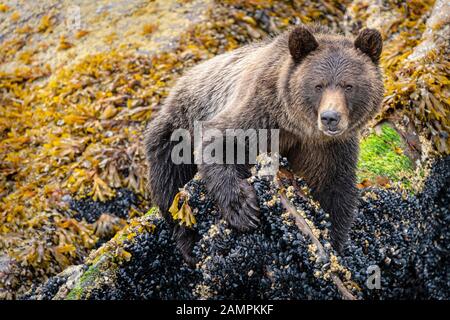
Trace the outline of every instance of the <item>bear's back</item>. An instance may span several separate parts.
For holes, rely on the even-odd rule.
[[[272,42],[266,41],[254,44],[250,44],[230,52],[219,55],[196,66],[191,69],[177,81],[176,85],[171,91],[169,96],[165,104],[168,108],[180,108],[182,113],[189,118],[189,122],[198,121],[205,121],[210,119],[220,112],[233,107],[233,103],[236,99],[240,92],[245,91],[253,85],[249,79],[253,75],[257,74],[264,60],[265,53],[271,50]]]
[[[165,103],[165,111],[172,114],[176,113],[185,122],[191,126],[196,121],[208,121],[220,112],[232,112],[235,108],[246,96],[259,94],[256,90],[258,83],[267,83],[269,87],[276,87],[281,65],[289,58],[288,40],[289,32],[284,32],[276,37],[246,45],[233,51],[219,55],[195,66],[179,79],[169,95]],[[347,47],[349,41],[340,35],[335,34],[321,26],[311,26],[312,31],[323,46],[336,45],[340,47]]]

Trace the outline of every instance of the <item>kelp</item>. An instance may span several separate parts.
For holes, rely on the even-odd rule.
[[[66,229],[63,223],[68,211],[67,204],[61,199],[68,194],[79,197],[90,196],[95,200],[104,201],[114,196],[116,188],[126,187],[141,195],[145,200],[145,166],[143,148],[138,142],[145,122],[149,117],[152,109],[167,92],[159,88],[164,83],[160,80],[170,72],[166,69],[150,68],[151,63],[158,63],[156,58],[152,60],[113,52],[92,56],[70,69],[64,69],[45,85],[32,93],[22,84],[31,80],[21,73],[1,77],[2,103],[0,107],[2,140],[0,144],[1,172],[2,185],[0,191],[2,196],[0,221],[1,229],[0,248],[24,265],[51,274],[84,257],[97,239],[92,229],[83,222],[76,222]],[[170,60],[172,55],[167,54],[159,58]],[[57,250],[72,245],[73,250]],[[54,233],[48,233],[47,228],[54,229]]]
[[[384,40],[384,47],[381,62],[385,75],[385,85],[386,89],[382,112],[378,119],[393,118],[405,118],[406,123],[411,121],[415,127],[432,141],[435,150],[441,154],[449,154],[450,137],[448,133],[450,129],[450,83],[448,76],[450,69],[450,45],[448,40],[450,36],[449,24],[450,20],[448,13],[450,9],[448,2],[439,0],[415,1],[399,1],[386,2],[379,6],[377,1],[355,1],[349,11],[355,24],[381,29]]]

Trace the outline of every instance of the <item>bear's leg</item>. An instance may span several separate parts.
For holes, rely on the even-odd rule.
[[[192,265],[195,263],[192,259],[191,253],[195,241],[196,235],[193,230],[175,224],[168,210],[175,196],[178,192],[187,182],[193,178],[197,170],[196,166],[193,162],[185,164],[175,164],[171,158],[172,149],[179,141],[169,141],[173,131],[173,118],[169,119],[161,116],[150,122],[145,135],[145,141],[146,153],[149,165],[148,178],[148,183],[152,200],[159,208],[161,213],[166,220],[173,228],[173,232],[177,247],[181,252],[186,261]]]
[[[250,159],[249,145],[254,146],[257,140],[257,134],[251,134],[246,137],[244,131],[249,129],[245,120],[249,119],[243,114],[235,113],[237,114],[224,114],[204,124],[204,132],[210,129],[221,132],[223,136],[223,147],[221,156],[215,152],[206,152],[211,142],[207,138],[203,137],[202,144],[202,149],[201,162],[198,167],[199,172],[209,194],[215,201],[223,217],[230,225],[233,228],[240,231],[247,231],[256,228],[259,224],[259,209],[255,191],[250,183],[246,179],[251,176],[249,163],[253,163],[256,159]],[[242,130],[241,135],[233,130]],[[244,154],[238,154],[238,152],[244,152]],[[237,117],[232,117],[235,115],[240,115]],[[232,132],[228,131],[231,127]]]
[[[348,239],[348,234],[350,230],[353,220],[354,211],[356,207],[356,191],[350,184],[350,179],[342,179],[320,190],[313,191],[314,196],[319,202],[324,210],[330,213],[331,219],[331,242],[336,251],[342,254]]]
[[[331,241],[334,248],[341,254],[344,248],[353,219],[354,211],[357,205],[356,173],[356,169],[358,153],[358,143],[356,138],[348,141],[334,141],[326,144],[305,149],[289,153],[295,155],[288,159],[293,169],[302,175],[312,190],[313,196],[320,203],[322,208],[331,215]]]
[[[192,253],[195,243],[199,240],[199,236],[197,232],[190,228],[177,224],[173,228],[173,235],[176,245],[178,249],[182,254],[184,261],[192,267],[195,267],[197,261],[194,257]]]
[[[247,231],[256,228],[259,223],[259,209],[255,192],[252,186],[247,182],[245,173],[246,171],[243,165],[221,164],[204,164],[199,166],[199,171],[208,191],[215,201],[227,222],[235,229],[241,231]]]

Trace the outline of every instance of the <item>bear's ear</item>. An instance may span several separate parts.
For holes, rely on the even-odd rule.
[[[382,50],[382,39],[381,35],[379,31],[374,29],[362,29],[359,33],[354,43],[355,47],[370,57],[372,61],[376,64],[378,64]]]
[[[313,35],[306,27],[300,26],[292,30],[289,36],[289,42],[288,42],[290,53],[295,63],[300,63],[304,57],[308,56],[307,55],[318,47],[318,43]]]

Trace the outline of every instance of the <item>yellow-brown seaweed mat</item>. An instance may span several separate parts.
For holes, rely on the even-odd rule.
[[[450,45],[448,40],[450,36],[450,18],[449,14],[450,8],[449,2],[444,0],[408,1],[390,1],[379,7],[376,1],[368,1],[362,0],[353,2],[349,10],[355,25],[364,25],[381,29],[384,40],[384,47],[381,62],[385,75],[385,84],[386,90],[382,113],[379,118],[393,117],[402,119],[410,122],[432,142],[435,150],[441,154],[449,154],[450,136],[450,81],[448,77],[450,70]]]

